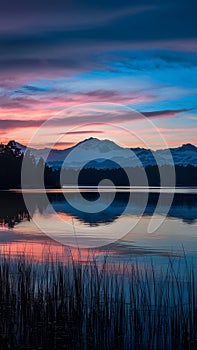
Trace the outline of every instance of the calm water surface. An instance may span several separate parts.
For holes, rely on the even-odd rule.
[[[77,255],[80,247],[82,256],[87,256],[90,252],[89,247],[94,248],[94,254],[99,257],[107,253],[115,261],[123,262],[137,257],[141,259],[152,256],[159,263],[164,263],[168,256],[180,257],[185,254],[196,261],[197,255],[197,189],[178,189],[174,195],[172,203],[169,209],[172,190],[153,188],[150,193],[142,189],[136,190],[130,189],[120,190],[114,194],[112,201],[112,190],[104,190],[100,198],[97,190],[81,189],[81,195],[74,190],[66,188],[63,194],[61,190],[49,190],[47,196],[43,196],[41,190],[26,191],[29,205],[27,211],[21,191],[0,191],[0,248],[3,253],[9,252],[13,255],[25,254],[37,260],[41,260],[49,250],[51,255],[62,259],[69,254]],[[150,231],[150,222],[159,223],[157,229]],[[88,212],[87,208],[82,205],[84,199],[91,210]]]

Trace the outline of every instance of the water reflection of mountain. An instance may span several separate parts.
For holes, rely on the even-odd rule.
[[[96,225],[113,222],[115,220],[124,212],[125,215],[139,215],[143,213],[146,215],[152,215],[154,212],[158,203],[159,195],[153,193],[149,194],[147,205],[143,209],[142,205],[145,199],[142,193],[136,193],[132,195],[131,202],[128,202],[129,194],[127,193],[117,193],[113,202],[103,211],[96,213],[88,213],[78,210],[67,201],[61,194],[57,194],[56,197],[49,195],[50,202],[56,211],[72,215],[82,222],[92,225]],[[197,195],[193,194],[177,194],[175,195],[169,211],[168,210],[169,194],[162,194],[162,203],[157,209],[157,214],[164,214],[168,211],[168,217],[172,217],[181,219],[188,223],[194,222],[197,218]],[[86,194],[86,198],[92,201],[92,206],[97,205],[93,202],[98,198],[98,194],[93,193]],[[80,199],[76,193],[68,195],[76,198],[72,198],[73,203],[78,202]],[[107,200],[107,194],[105,196]]]
[[[197,195],[195,194],[176,194],[174,197],[172,204],[168,213],[168,217],[177,218],[181,219],[186,222],[190,223],[194,222],[197,218]],[[146,213],[150,215],[154,212],[156,204],[157,197],[158,199],[158,194],[156,195],[152,194],[149,196],[149,200],[148,205],[146,209]],[[162,208],[159,208],[159,209],[162,215]],[[165,200],[164,198],[164,202],[165,204]]]
[[[141,193],[132,194],[131,202],[129,202],[129,193],[117,193],[111,204],[104,210],[100,211],[98,205],[98,211],[95,213],[88,213],[84,210],[79,210],[75,208],[75,203],[80,204],[80,198],[78,194],[74,193],[67,195],[67,201],[61,193],[51,193],[47,196],[55,211],[73,216],[85,224],[92,225],[106,224],[115,221],[121,214],[132,215],[139,215],[143,213],[146,215],[152,215],[154,212],[158,201],[159,195],[153,193],[149,195],[147,204],[144,209],[142,204],[145,198]],[[28,194],[28,201],[30,204],[29,212],[28,213],[21,193],[1,192],[0,195],[0,225],[8,226],[10,228],[16,224],[24,220],[29,220],[37,210],[41,215],[50,211],[49,202],[40,194]],[[167,216],[181,219],[188,223],[193,223],[197,218],[197,195],[193,194],[176,194]],[[97,204],[98,194],[94,193],[87,193],[82,195],[90,202],[93,207],[97,209]],[[163,215],[166,211],[168,199],[168,194],[162,194],[162,204],[157,209],[157,213]],[[102,198],[102,202],[105,204],[109,199],[109,194],[106,193]],[[71,201],[73,205],[69,203]]]
[[[58,194],[55,201],[50,195],[49,197],[52,205],[56,212],[63,212],[67,214],[71,215],[76,218],[82,222],[93,226],[101,224],[105,224],[110,223],[117,219],[124,211],[127,205],[128,201],[129,193],[117,193],[114,199],[111,204],[107,206],[106,210],[100,210],[101,206],[95,201],[99,199],[98,193],[83,193],[83,197],[92,204],[92,206],[97,213],[88,213],[81,204],[82,210],[76,209],[75,204],[79,204],[77,205],[80,206],[80,198],[78,194],[66,194],[67,201],[63,196]],[[107,205],[108,201],[110,204],[110,194],[105,194],[102,198],[102,204]],[[69,204],[72,203],[73,205]]]

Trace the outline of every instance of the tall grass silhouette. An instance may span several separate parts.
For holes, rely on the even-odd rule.
[[[15,259],[10,256],[0,256],[0,349],[108,349],[169,349],[196,349],[197,296],[196,289],[195,270],[193,264],[188,264],[185,257],[184,266],[175,264],[171,258],[167,267],[155,269],[153,264],[140,264],[136,261],[129,264],[110,264],[106,258],[101,264],[93,256],[85,261],[74,261],[71,256],[66,264],[58,261],[36,263],[23,257]]]

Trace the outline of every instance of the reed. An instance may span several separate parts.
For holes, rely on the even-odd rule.
[[[195,272],[194,266],[187,263],[187,259],[179,265],[169,258],[168,268],[155,269],[154,265],[144,263],[143,266],[136,261],[132,263],[120,265],[109,263],[106,258],[101,264],[94,257],[83,261],[76,262],[70,257],[66,264],[58,261],[36,263],[23,257],[15,259],[10,256],[0,256],[0,349],[88,349],[117,349],[126,350],[149,349],[153,350],[196,349],[197,298]]]

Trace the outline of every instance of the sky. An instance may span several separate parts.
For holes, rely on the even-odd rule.
[[[135,0],[131,1],[105,0],[96,1],[90,0],[36,0],[32,1],[20,0],[8,0],[0,3],[0,118],[1,142],[5,143],[12,139],[26,145],[33,138],[33,145],[38,148],[45,147],[65,148],[92,136],[103,139],[110,139],[123,146],[135,147],[142,146],[154,149],[179,146],[184,143],[197,144],[197,28],[196,20],[197,1],[187,0]],[[40,127],[44,130],[41,137],[33,137]]]

